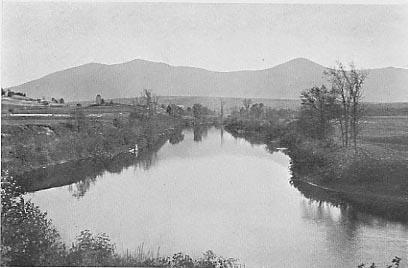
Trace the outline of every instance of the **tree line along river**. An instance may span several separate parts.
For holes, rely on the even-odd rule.
[[[167,255],[181,251],[197,257],[209,248],[221,256],[237,258],[248,267],[355,267],[362,263],[375,263],[383,266],[395,256],[402,257],[405,266],[408,249],[408,223],[392,221],[383,217],[370,215],[350,205],[338,205],[302,188],[297,189],[291,185],[290,158],[282,152],[267,152],[265,145],[253,145],[243,139],[236,138],[221,129],[212,127],[203,129],[187,129],[158,148],[139,156],[136,152],[118,156],[110,162],[98,163],[93,162],[69,163],[26,175],[36,178],[42,176],[41,185],[25,196],[46,211],[61,234],[63,240],[69,244],[81,230],[88,229],[95,233],[105,232],[116,245],[118,251],[135,250],[142,244],[154,251],[160,246],[160,254]]]

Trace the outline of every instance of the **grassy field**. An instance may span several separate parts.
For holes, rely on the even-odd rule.
[[[380,146],[389,147],[403,151],[408,151],[408,116],[372,116],[364,118],[362,126],[362,130],[360,134],[360,140],[364,143],[378,144]]]
[[[329,184],[337,189],[354,194],[354,199],[359,199],[364,200],[364,196],[370,198],[372,202],[380,204],[386,204],[385,200],[393,200],[397,202],[408,204],[408,116],[370,116],[364,118],[360,135],[357,153],[352,149],[340,149],[338,152],[331,154],[332,162],[336,165],[346,167],[342,179],[338,181],[333,181]],[[375,202],[376,198],[380,201]]]
[[[127,117],[131,112],[135,111],[135,106],[120,104],[101,106],[96,106],[78,107],[70,105],[66,105],[62,107],[38,106],[30,106],[18,105],[2,104],[2,126],[12,125],[16,126],[21,125],[54,125],[64,123],[70,119],[74,113],[81,113],[87,117],[99,118],[101,120],[106,120],[110,121],[117,117]]]

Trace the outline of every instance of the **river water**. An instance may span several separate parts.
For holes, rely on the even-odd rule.
[[[118,168],[95,169],[95,174],[72,184],[38,191],[28,194],[29,198],[47,213],[69,246],[81,230],[88,229],[94,233],[103,232],[108,234],[120,253],[127,249],[131,252],[142,246],[155,252],[160,246],[160,254],[167,256],[180,251],[198,257],[209,248],[219,255],[236,258],[247,267],[355,267],[363,262],[375,262],[383,267],[395,256],[403,257],[405,266],[408,255],[408,223],[394,222],[356,210],[351,207],[338,207],[326,202],[312,201],[290,184],[290,159],[282,152],[269,153],[263,145],[253,145],[242,139],[237,139],[219,129],[212,128],[207,130],[185,130],[178,139],[166,143],[147,157],[136,157],[132,165],[128,163]],[[71,170],[61,167],[59,171],[74,180],[81,175]],[[79,166],[76,170],[82,172]]]

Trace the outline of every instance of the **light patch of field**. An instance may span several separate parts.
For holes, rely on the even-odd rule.
[[[361,137],[391,137],[404,136],[408,136],[408,116],[372,116],[364,118],[362,126]]]
[[[408,160],[408,116],[374,116],[365,118],[360,135],[361,146],[365,148],[374,155],[380,158],[390,159],[403,159]]]

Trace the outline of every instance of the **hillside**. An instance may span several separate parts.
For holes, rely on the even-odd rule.
[[[93,100],[97,94],[101,94],[105,99],[134,97],[139,95],[144,88],[151,89],[155,94],[165,96],[194,96],[217,97],[259,98],[278,99],[298,99],[300,92],[304,89],[327,82],[323,74],[325,67],[303,58],[298,58],[269,69],[253,71],[215,72],[193,67],[177,67],[162,63],[158,63],[141,60],[135,60],[120,64],[109,65],[93,63],[84,65],[53,73],[42,78],[11,88],[15,91],[24,92],[28,95],[35,98],[45,97],[61,97],[68,101]],[[408,70],[395,68],[369,69],[369,76],[365,85],[365,101],[376,102],[385,102],[408,101]]]

